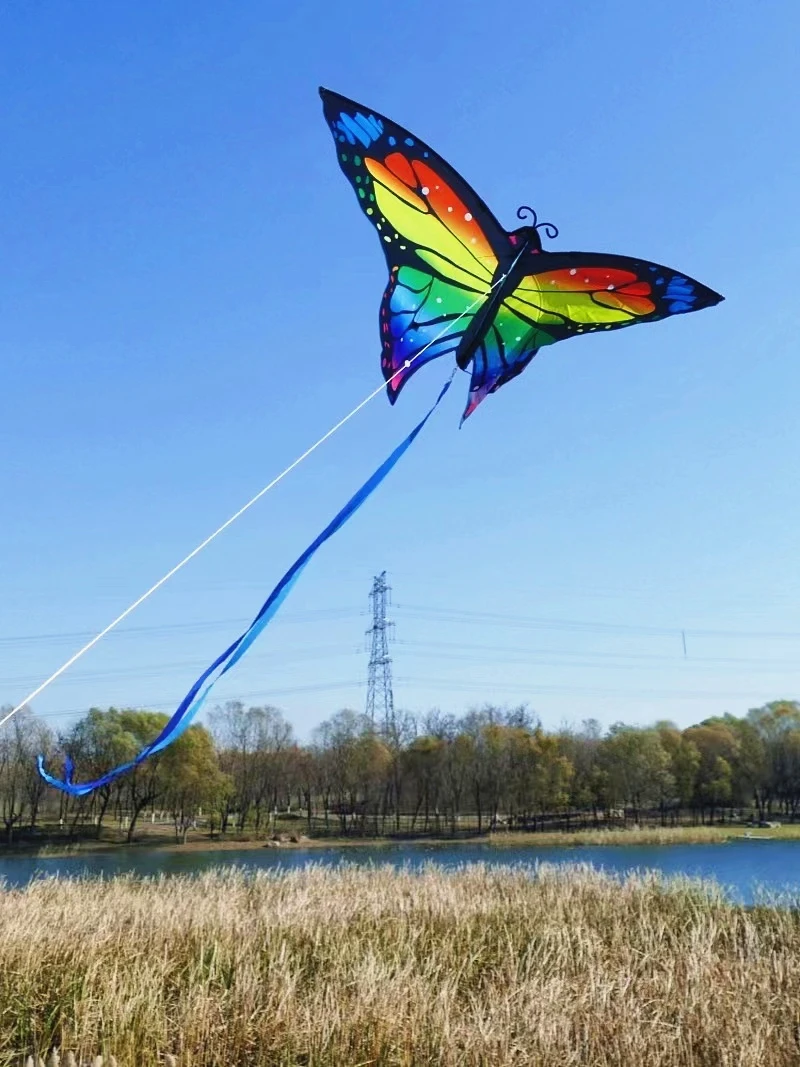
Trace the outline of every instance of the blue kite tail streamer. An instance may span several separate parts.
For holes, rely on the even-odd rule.
[[[273,590],[250,625],[204,672],[193,685],[158,736],[141,750],[132,760],[120,765],[93,781],[78,783],[73,782],[73,762],[68,756],[64,763],[64,780],[59,779],[45,771],[43,755],[37,761],[39,773],[49,784],[73,796],[83,796],[107,784],[136,767],[148,757],[164,749],[182,734],[200,709],[219,678],[234,666],[273,618],[305,567],[320,547],[341,528],[379,486],[419,434],[443,398],[453,379],[455,370],[427,414],[401,443],[375,471],[319,535],[292,565]]]

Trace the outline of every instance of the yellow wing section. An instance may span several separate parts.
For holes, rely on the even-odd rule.
[[[425,265],[433,268],[443,277],[458,284],[482,291],[490,285],[498,262],[489,242],[472,213],[442,177],[427,163],[396,153],[387,157],[383,162],[367,157],[363,161],[371,177],[376,206],[383,220],[375,223],[387,245],[397,244],[405,252],[410,246]]]
[[[612,266],[574,266],[527,276],[505,301],[508,306],[534,324],[549,326],[575,327],[575,332],[623,325],[653,314],[657,308],[650,283],[632,271]]]

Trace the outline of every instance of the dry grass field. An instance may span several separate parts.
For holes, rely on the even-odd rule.
[[[687,825],[671,827],[646,826],[642,827],[630,826],[626,828],[573,830],[569,832],[547,831],[535,834],[499,831],[486,838],[488,842],[499,847],[506,845],[531,847],[560,846],[572,847],[601,845],[606,846],[701,844],[723,843],[730,840],[749,836],[774,839],[793,840],[800,838],[800,823],[786,823],[779,827],[765,828],[750,827],[745,825]]]
[[[0,890],[0,1064],[16,1064],[56,1047],[79,1063],[113,1055],[120,1067],[172,1062],[184,1065],[313,1065],[336,1067],[407,1065],[582,1065],[774,1067],[800,1064],[800,916],[795,910],[732,907],[711,887],[639,876],[620,882],[588,868],[503,869],[476,865],[454,872],[316,867],[290,873],[252,874],[219,871],[195,879],[80,881],[42,880],[20,890]]]

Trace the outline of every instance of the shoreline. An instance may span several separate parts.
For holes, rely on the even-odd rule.
[[[571,831],[499,832],[455,838],[420,835],[405,837],[382,836],[305,838],[295,841],[276,841],[266,837],[237,839],[212,838],[199,834],[182,843],[152,833],[132,842],[97,841],[87,840],[69,844],[34,847],[16,846],[10,849],[0,848],[0,860],[64,858],[79,855],[102,855],[111,853],[144,850],[175,853],[248,851],[267,848],[283,850],[349,848],[386,848],[432,846],[437,847],[481,845],[499,849],[512,847],[536,850],[540,848],[617,847],[634,845],[666,847],[679,844],[723,844],[739,840],[800,840],[800,824],[787,824],[767,830],[740,824],[726,825],[587,830]]]

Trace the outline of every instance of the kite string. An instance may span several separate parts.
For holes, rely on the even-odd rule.
[[[64,779],[58,779],[46,771],[42,754],[37,761],[40,776],[50,784],[74,796],[85,795],[109,783],[174,742],[189,726],[215,685],[244,655],[275,616],[307,565],[319,549],[340,530],[378,488],[419,435],[447,392],[455,375],[454,367],[450,376],[426,415],[370,476],[295,561],[273,589],[249,626],[201,675],[193,684],[157,737],[146,745],[134,758],[112,769],[93,781],[77,783],[72,779],[73,765],[68,754],[64,764]]]
[[[494,282],[486,293],[479,296],[413,356],[407,360],[386,382],[382,383],[238,510],[103,629],[77,651],[44,681],[6,714],[0,721],[0,728],[49,686],[170,579],[308,457],[369,403],[393,380],[409,368],[414,361],[439,340],[458,322],[486,298],[508,275],[510,269]]]

